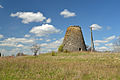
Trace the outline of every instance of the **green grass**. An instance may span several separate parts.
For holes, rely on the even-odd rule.
[[[36,57],[34,56],[26,56],[14,58],[0,58],[0,80],[120,80],[120,54],[118,53],[113,54],[107,53],[90,53],[84,52],[80,53],[77,52],[73,53],[56,53],[55,57],[54,55],[53,57],[50,53],[44,54],[42,54]]]

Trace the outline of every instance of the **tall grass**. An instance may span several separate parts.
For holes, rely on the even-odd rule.
[[[120,80],[120,54],[101,53],[90,53],[84,52],[80,53],[76,52],[74,53],[62,53],[55,55],[57,56],[53,56],[50,54],[42,54],[37,57],[33,56],[27,56],[12,58],[0,58],[0,80]]]

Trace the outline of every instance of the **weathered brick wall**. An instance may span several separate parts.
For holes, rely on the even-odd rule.
[[[64,44],[63,50],[74,51],[86,51],[86,47],[83,36],[81,28],[78,26],[72,26],[68,27],[63,41],[63,46]]]

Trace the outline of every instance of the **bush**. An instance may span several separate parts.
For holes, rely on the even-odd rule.
[[[64,50],[64,53],[68,53],[69,51],[68,50]]]
[[[58,52],[63,52],[63,47],[65,46],[61,45],[60,45],[58,49]]]
[[[25,56],[25,54],[23,53],[17,53],[16,56]]]
[[[52,53],[52,56],[56,56],[56,52],[52,51],[51,55]]]

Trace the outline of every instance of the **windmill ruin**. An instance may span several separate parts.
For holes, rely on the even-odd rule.
[[[86,47],[84,39],[81,28],[80,26],[72,26],[68,27],[63,41],[63,50],[72,51],[86,51]]]

